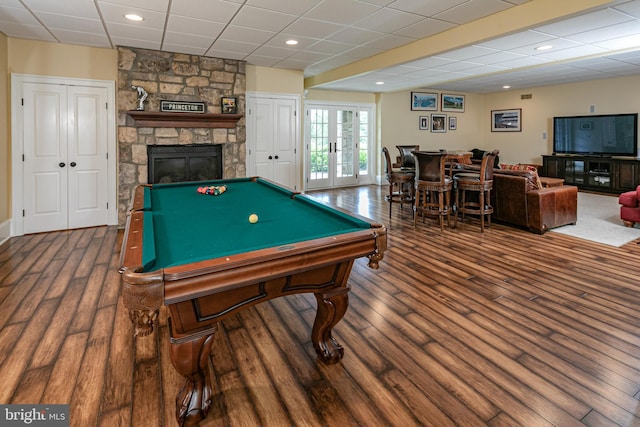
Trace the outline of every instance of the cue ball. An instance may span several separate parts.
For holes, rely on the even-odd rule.
[[[251,214],[249,217],[249,222],[253,224],[254,224],[258,222],[258,215],[256,214]]]

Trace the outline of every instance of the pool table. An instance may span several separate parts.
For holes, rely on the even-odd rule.
[[[329,364],[338,362],[343,356],[343,348],[332,336],[332,328],[343,318],[348,306],[348,280],[354,260],[360,257],[369,257],[368,266],[376,270],[387,246],[386,227],[371,220],[328,206],[305,195],[288,190],[264,179],[255,177],[203,182],[144,185],[136,187],[127,219],[120,259],[123,301],[135,326],[136,336],[151,334],[160,309],[164,303],[169,313],[170,352],[173,365],[186,381],[176,397],[176,417],[181,426],[194,426],[207,416],[212,397],[208,365],[212,342],[219,321],[247,307],[281,296],[299,293],[314,293],[318,303],[316,316],[311,333],[311,340],[320,360]],[[223,187],[227,190],[218,195],[199,193],[198,187]],[[256,223],[248,221],[251,214],[259,216]]]

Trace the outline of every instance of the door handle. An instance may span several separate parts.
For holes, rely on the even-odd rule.
[[[76,162],[71,162],[70,165],[71,167],[75,167],[77,165]]]
[[[67,165],[63,162],[60,162],[59,164],[59,168],[60,166],[61,168],[66,166]]]
[[[278,159],[279,158],[278,155],[275,155],[275,159]]]
[[[273,159],[273,157],[271,155],[267,158],[269,159]]]

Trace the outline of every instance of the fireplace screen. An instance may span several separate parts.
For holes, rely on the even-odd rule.
[[[148,183],[162,183],[192,181],[201,181],[222,178],[222,158],[221,145],[207,144],[199,145],[151,145],[147,147],[148,161]]]

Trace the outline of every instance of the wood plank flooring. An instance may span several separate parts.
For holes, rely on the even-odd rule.
[[[316,309],[313,295],[296,295],[257,305],[223,323],[212,347],[214,405],[202,426],[528,426],[640,426],[640,246],[635,241],[618,249],[550,232],[542,236],[496,223],[483,234],[475,222],[442,232],[432,220],[413,228],[410,210],[395,206],[391,223],[383,197],[386,187],[371,186],[310,193],[321,199],[385,223],[389,228],[389,249],[378,271],[367,269],[365,259],[356,260],[350,279],[350,308],[333,333],[346,349],[342,363],[327,367],[317,361],[309,336]],[[120,282],[117,267],[122,235],[114,226],[14,237],[0,247],[0,403],[70,403],[71,426],[176,426],[174,397],[182,382],[168,358],[166,312],[161,313],[158,331],[148,337],[133,339],[131,324],[119,298]]]

